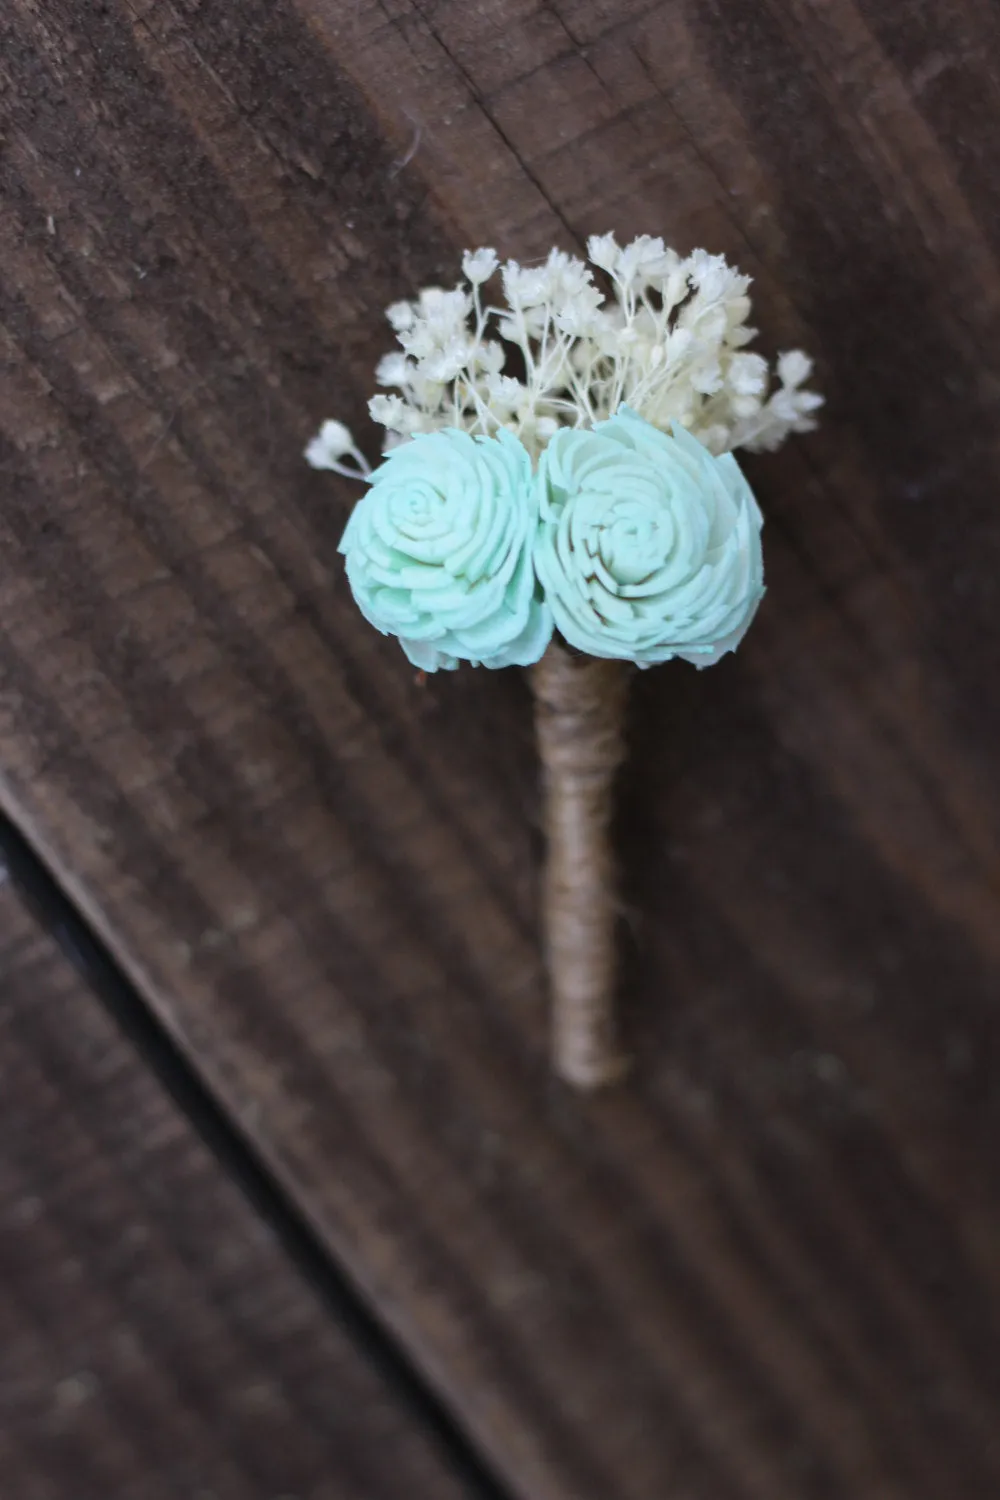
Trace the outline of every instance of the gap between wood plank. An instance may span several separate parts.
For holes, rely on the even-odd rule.
[[[454,1417],[361,1297],[303,1216],[198,1075],[111,954],[52,877],[26,839],[7,817],[0,813],[0,863],[33,914],[81,976],[136,1053],[178,1107],[219,1164],[274,1235],[295,1268],[315,1292],[324,1308],[430,1437],[473,1500],[517,1500],[470,1441]]]

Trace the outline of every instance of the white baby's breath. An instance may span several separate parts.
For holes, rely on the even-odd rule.
[[[379,361],[376,382],[399,393],[375,396],[368,405],[373,418],[387,429],[387,449],[416,434],[450,427],[492,435],[501,428],[516,433],[535,459],[559,427],[586,428],[615,414],[624,403],[658,429],[668,432],[676,421],[712,451],[777,448],[789,433],[811,430],[822,397],[804,387],[813,363],[798,349],[780,355],[774,380],[764,357],[744,350],[756,335],[748,324],[750,279],[704,249],[683,258],[658,238],[643,235],[621,247],[611,233],[588,240],[589,263],[554,249],[541,265],[501,264],[489,247],[466,251],[461,262],[466,282],[452,289],[426,288],[412,301],[392,303],[386,314],[401,347]],[[328,422],[306,450],[310,463],[348,473],[343,457],[363,463],[347,429]],[[502,289],[495,303],[486,300],[486,285],[499,270]],[[595,284],[593,266],[604,283]]]
[[[474,251],[466,251],[463,256],[462,267],[463,273],[472,285],[478,285],[489,279],[497,270],[499,263],[498,257],[492,248],[481,248]]]
[[[344,424],[334,420],[329,420],[323,423],[318,433],[307,445],[304,456],[313,468],[336,472],[350,478],[365,477],[370,471],[370,465],[355,445],[351,432]],[[345,458],[353,458],[355,467],[341,462]]]
[[[779,378],[784,385],[794,388],[798,387],[812,374],[813,362],[803,351],[795,350],[780,354],[777,363],[777,371]]]
[[[394,331],[401,332],[412,326],[415,316],[412,305],[404,300],[389,305],[386,312],[387,319]]]
[[[403,352],[397,350],[384,354],[376,366],[375,379],[379,385],[388,387],[406,386],[410,379],[413,368]]]

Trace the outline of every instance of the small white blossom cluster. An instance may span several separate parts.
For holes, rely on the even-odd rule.
[[[414,301],[394,303],[386,312],[401,347],[381,359],[375,379],[392,394],[377,395],[368,403],[372,418],[387,429],[386,450],[414,435],[452,427],[489,436],[504,428],[517,436],[535,459],[560,427],[588,428],[616,413],[623,404],[664,432],[675,422],[691,431],[713,453],[777,448],[789,433],[810,430],[822,397],[805,387],[813,362],[798,350],[779,355],[773,380],[766,359],[745,349],[756,334],[748,325],[750,279],[731,268],[723,258],[698,250],[683,258],[657,238],[642,236],[622,247],[607,233],[588,240],[589,263],[554,249],[539,267],[500,262],[492,248],[465,252],[462,264],[465,282],[450,290],[427,288]],[[359,477],[369,469],[343,424],[328,421],[306,451],[312,465]],[[503,296],[500,302],[488,301],[485,288],[499,270]],[[595,283],[595,266],[610,297]]]

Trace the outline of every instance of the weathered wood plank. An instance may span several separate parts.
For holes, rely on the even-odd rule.
[[[3,473],[0,701],[5,800],[397,1331],[523,1495],[535,1500],[842,1500],[993,1499],[998,1483],[996,1095],[998,952],[997,629],[998,22],[983,0],[674,3],[244,0],[240,4],[16,2],[1,20],[5,79]],[[517,674],[467,674],[418,686],[397,651],[364,628],[345,593],[334,552],[349,493],[303,470],[297,454],[321,415],[360,416],[385,302],[450,273],[460,246],[482,239],[523,258],[609,226],[728,251],[752,274],[768,343],[816,351],[831,406],[821,434],[751,468],[766,511],[770,597],[739,659],[703,676],[669,667],[641,681],[620,827],[630,866],[629,1021],[642,1066],[629,1090],[588,1104],[566,1097],[546,1077],[544,992],[536,934],[537,798],[528,699]]]
[[[52,1496],[76,1500],[272,1499],[277,1494],[315,1500],[413,1494],[435,1499],[466,1495],[418,1424],[292,1270],[275,1240],[115,1029],[100,1005],[7,884],[0,891],[0,1253],[4,1289],[0,1365],[0,1440],[5,1490],[23,1500]]]

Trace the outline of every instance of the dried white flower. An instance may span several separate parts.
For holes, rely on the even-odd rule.
[[[404,386],[408,383],[413,367],[406,358],[405,354],[399,351],[390,351],[381,358],[376,366],[375,377],[378,384],[384,386]]]
[[[657,237],[642,236],[621,247],[611,233],[588,239],[589,263],[555,249],[541,265],[499,264],[495,251],[487,247],[465,251],[461,264],[466,281],[452,289],[426,288],[414,300],[394,303],[386,312],[401,348],[380,360],[375,378],[399,394],[373,397],[368,409],[387,430],[387,448],[418,433],[453,427],[472,433],[514,432],[536,458],[559,427],[586,428],[615,414],[623,403],[664,432],[675,422],[693,432],[711,452],[776,448],[789,433],[809,430],[822,397],[804,388],[813,364],[802,351],[785,352],[777,360],[775,385],[764,357],[743,351],[756,335],[748,323],[750,281],[720,257],[698,249],[684,259]],[[311,463],[349,473],[340,458],[361,459],[346,428],[327,423],[307,451]],[[500,268],[503,296],[496,306],[485,301],[483,287]],[[610,296],[593,279],[596,267]]]
[[[318,434],[309,442],[304,452],[307,462],[316,469],[329,470],[351,478],[365,477],[370,471],[370,465],[355,445],[351,432],[344,424],[334,420],[328,420],[322,424]],[[354,458],[356,469],[341,462],[344,457]]]
[[[596,265],[607,272],[613,274],[617,267],[620,254],[621,253],[613,233],[608,233],[602,236],[592,236],[588,239],[587,246],[588,258]]]
[[[411,327],[415,316],[414,311],[410,303],[405,301],[400,301],[389,306],[386,310],[387,319],[395,331],[401,332]]]
[[[792,388],[800,386],[812,373],[813,361],[801,351],[795,350],[780,354],[777,363],[777,373],[783,385]]]
[[[416,415],[399,396],[385,396],[379,395],[371,398],[368,404],[369,412],[373,420],[384,426],[390,431],[407,434],[417,429],[410,425]]]
[[[472,285],[478,285],[489,279],[497,270],[499,263],[498,257],[492,248],[481,248],[475,251],[466,251],[463,256],[462,265],[463,273]]]
[[[316,468],[327,468],[332,463],[351,451],[353,444],[353,439],[349,429],[343,424],[334,420],[327,420],[322,425],[318,434],[309,444],[306,453],[309,462]]]

